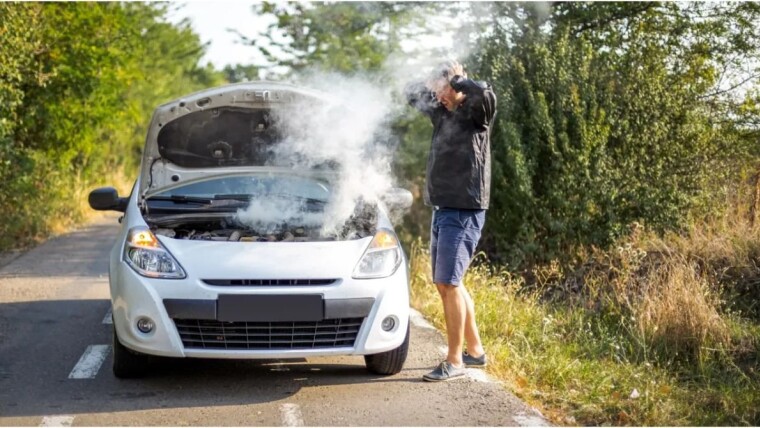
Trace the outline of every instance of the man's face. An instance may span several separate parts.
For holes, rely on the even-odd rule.
[[[463,100],[464,96],[463,94],[455,91],[446,79],[439,79],[433,84],[431,89],[433,90],[438,101],[445,106],[448,110],[453,111],[459,104]]]

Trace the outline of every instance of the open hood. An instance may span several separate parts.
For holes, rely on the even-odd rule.
[[[334,101],[329,95],[316,91],[274,82],[247,82],[209,89],[191,94],[159,106],[155,111],[151,120],[144,149],[139,182],[139,199],[141,203],[148,196],[190,181],[194,181],[216,175],[226,175],[288,166],[272,164],[272,148],[281,138],[274,120],[273,112],[299,103],[330,103]]]

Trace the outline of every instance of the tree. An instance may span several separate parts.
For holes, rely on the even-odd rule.
[[[234,83],[258,80],[260,75],[258,66],[250,65],[236,64],[235,66],[229,65],[225,66],[223,70],[226,80],[230,83]]]
[[[18,244],[50,231],[54,223],[64,225],[81,217],[83,193],[95,183],[106,183],[125,171],[131,176],[138,162],[148,120],[155,106],[179,95],[221,82],[221,76],[210,68],[197,66],[205,48],[186,22],[175,26],[165,21],[166,5],[139,3],[1,3],[0,8],[0,29],[3,39],[0,49],[0,177],[0,215],[4,220],[0,228],[0,248]]]

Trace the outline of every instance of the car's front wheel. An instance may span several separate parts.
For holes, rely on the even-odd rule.
[[[112,367],[114,375],[118,378],[136,378],[144,376],[148,371],[151,361],[150,356],[138,353],[129,349],[120,343],[115,327],[113,329],[113,363]]]
[[[373,373],[383,375],[392,375],[400,372],[406,360],[408,352],[410,337],[410,327],[408,322],[405,339],[399,347],[392,350],[377,354],[369,355],[364,356],[367,369]]]

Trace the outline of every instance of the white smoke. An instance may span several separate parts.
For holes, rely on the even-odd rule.
[[[474,30],[462,31],[474,20],[463,18],[472,12],[468,4],[455,4],[445,11],[434,12],[426,8],[424,20],[430,28],[416,38],[410,37],[402,44],[402,51],[388,56],[381,73],[375,76],[357,76],[349,77],[333,73],[306,72],[297,85],[324,92],[332,98],[332,102],[320,103],[303,100],[280,110],[273,111],[273,120],[282,135],[282,141],[274,147],[272,165],[289,165],[298,170],[309,170],[326,165],[337,166],[338,176],[331,186],[330,196],[321,216],[306,212],[306,207],[297,201],[258,201],[239,213],[238,220],[252,227],[266,226],[270,230],[278,223],[321,224],[323,236],[337,234],[354,214],[360,201],[374,202],[394,186],[390,163],[397,144],[389,126],[402,112],[406,112],[406,101],[401,94],[406,84],[424,79],[434,67],[446,59],[466,60],[474,46],[462,35]]]
[[[313,227],[321,225],[323,221],[323,213],[317,212],[310,212],[303,203],[292,199],[276,198],[263,198],[253,199],[246,209],[238,210],[236,220],[263,234],[271,234],[280,232],[282,224],[292,224],[296,223],[300,226]]]
[[[315,74],[303,79],[298,85],[324,92],[331,100],[324,102],[304,99],[272,112],[273,122],[282,138],[273,148],[272,165],[288,165],[299,171],[311,170],[326,166],[336,171],[336,175],[330,184],[329,198],[322,214],[307,213],[303,204],[296,200],[257,201],[238,213],[238,220],[252,228],[268,224],[270,229],[276,223],[297,222],[306,226],[321,223],[323,236],[336,235],[355,212],[359,203],[376,201],[393,186],[391,163],[394,143],[389,125],[400,106],[392,101],[392,88],[374,84],[366,80],[333,74]]]

